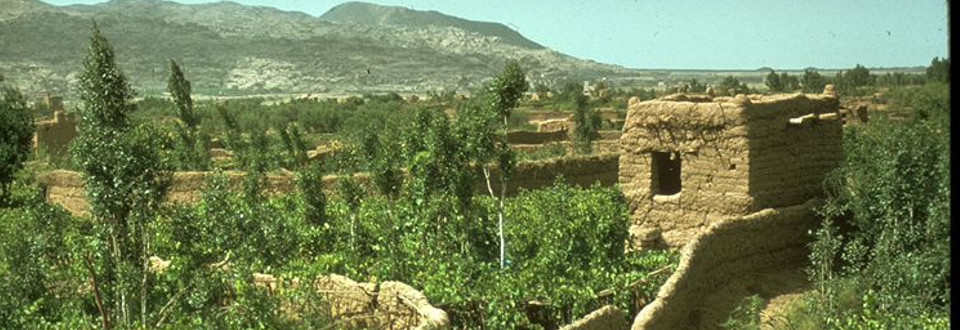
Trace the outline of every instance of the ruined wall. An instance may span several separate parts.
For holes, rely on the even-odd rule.
[[[68,145],[77,135],[75,119],[70,115],[65,114],[63,111],[54,111],[54,119],[36,122],[36,132],[34,138],[34,150],[43,150],[51,154],[58,154],[66,151]]]
[[[607,305],[590,313],[582,318],[560,328],[562,330],[625,330],[629,328],[626,320],[627,315],[623,311],[616,307],[611,305]]]
[[[615,153],[583,157],[565,157],[543,161],[518,163],[507,191],[509,195],[517,194],[519,188],[534,189],[551,185],[558,176],[562,175],[568,183],[583,186],[589,186],[598,181],[605,186],[616,184],[618,169],[618,157]],[[86,214],[89,207],[83,187],[83,182],[78,172],[57,170],[45,174],[40,178],[46,188],[47,201],[60,205],[73,214],[79,215]],[[182,203],[193,203],[199,201],[205,182],[215,172],[175,172],[167,196],[167,202]],[[296,190],[295,179],[292,173],[268,175],[263,188],[267,195],[292,192]],[[241,187],[245,173],[236,171],[224,171],[228,181],[232,187]],[[324,189],[333,190],[342,176],[330,175],[323,177]],[[352,176],[362,186],[372,189],[369,177],[366,173],[357,173]],[[495,167],[491,171],[491,185],[499,193],[498,172]],[[476,183],[477,190],[486,194],[486,182],[482,180]]]
[[[507,140],[509,144],[540,144],[559,141],[570,140],[566,131],[535,132],[527,131],[511,131],[507,133]]]
[[[332,274],[319,277],[313,281],[311,288],[322,298],[319,302],[321,312],[330,316],[336,329],[449,329],[451,325],[447,313],[432,306],[421,292],[401,282],[389,281],[378,283],[359,283],[341,275]],[[288,279],[278,278],[268,274],[254,273],[254,284],[268,289],[271,294],[289,289],[301,289],[302,284],[299,278]],[[286,301],[281,303],[281,310],[286,316],[296,319],[302,318],[303,307]]]
[[[69,212],[76,215],[84,215],[88,213],[89,206],[84,189],[83,180],[78,172],[63,170],[56,170],[43,175],[40,180],[46,188],[46,197],[49,202],[63,206]],[[166,198],[167,202],[176,203],[195,203],[201,199],[201,194],[208,178],[216,174],[214,172],[174,172]],[[294,191],[296,188],[294,176],[290,174],[281,175],[275,174],[268,174],[262,188],[266,195],[272,195]],[[230,187],[238,188],[242,186],[245,173],[238,171],[223,171]],[[325,189],[335,189],[335,184],[344,177],[333,175],[329,175],[322,178]],[[363,186],[370,186],[370,181],[366,174],[358,173],[353,176],[355,180]]]
[[[600,154],[582,157],[563,157],[541,161],[519,163],[515,169],[512,179],[507,185],[507,195],[515,195],[521,188],[529,190],[551,186],[557,178],[562,175],[566,183],[583,187],[590,187],[597,181],[603,186],[611,186],[616,183],[620,157],[616,154]],[[495,193],[499,191],[499,171],[495,166],[491,171],[491,185]],[[479,182],[478,185],[484,193],[486,189],[485,182]]]
[[[836,115],[838,103],[834,96],[797,94],[766,96],[707,97],[678,94],[660,99],[631,104],[621,138],[622,154],[619,181],[629,204],[633,224],[630,229],[634,248],[659,247],[681,247],[708,225],[730,217],[746,215],[764,208],[795,205],[821,194],[821,183],[827,172],[838,164],[842,156],[842,126]],[[672,159],[679,158],[680,193],[664,194],[658,192],[663,183],[655,156],[656,152],[665,153]]]
[[[632,329],[719,329],[719,324],[726,320],[743,298],[756,293],[766,299],[782,294],[788,287],[782,282],[789,277],[803,277],[803,270],[808,264],[809,250],[806,245],[813,239],[808,233],[820,224],[813,210],[820,204],[820,200],[811,200],[800,205],[777,209],[767,209],[742,217],[734,218],[713,225],[683,248],[677,269],[660,289],[654,301],[643,308],[634,319]]]
[[[380,283],[358,283],[340,275],[329,275],[317,279],[313,285],[328,305],[330,314],[337,323],[337,328],[374,329],[442,329],[451,327],[446,312],[432,306],[421,292],[401,282],[387,281]]]

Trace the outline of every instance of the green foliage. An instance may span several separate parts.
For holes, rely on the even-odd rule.
[[[145,322],[147,312],[142,305],[149,301],[147,284],[139,279],[146,276],[146,266],[149,250],[149,220],[164,197],[170,170],[160,147],[165,144],[157,130],[147,126],[132,126],[128,116],[134,109],[130,102],[134,93],[117,67],[112,48],[94,23],[89,53],[80,77],[81,117],[73,149],[74,159],[82,170],[85,188],[95,222],[97,244],[95,265],[89,265],[91,274],[100,282],[98,293],[103,295],[104,305],[103,317],[105,322],[111,315],[116,324],[124,326]]]
[[[543,83],[538,83],[534,85],[534,91],[538,94],[540,98],[546,98],[548,94],[551,90],[549,86]]]
[[[82,307],[76,300],[77,293],[70,292],[71,286],[81,284],[78,279],[67,276],[68,272],[51,272],[50,270],[69,262],[68,242],[75,239],[77,228],[76,224],[71,217],[61,210],[42,203],[43,196],[33,193],[18,201],[18,208],[0,208],[0,290],[0,323],[9,328],[25,328],[33,325],[60,321],[63,315],[62,309]],[[65,299],[49,299],[55,293],[63,293]],[[62,280],[58,287],[54,284]]]
[[[950,83],[950,59],[948,58],[940,59],[939,57],[935,57],[932,61],[930,66],[926,70],[926,76],[927,80],[934,82],[945,83]]]
[[[764,300],[758,295],[750,295],[752,296],[745,297],[732,313],[728,319],[720,325],[721,328],[726,329],[749,330],[757,330],[761,329],[760,313],[764,305]]]
[[[576,100],[576,106],[574,114],[575,129],[574,130],[574,148],[577,153],[588,154],[592,152],[592,145],[593,141],[599,138],[599,130],[602,123],[602,119],[598,113],[588,105],[586,97],[581,94]]]
[[[733,96],[737,94],[744,94],[750,91],[745,83],[741,83],[739,80],[732,76],[726,76],[721,82],[718,86],[719,88],[718,94],[722,95]],[[732,95],[731,95],[730,91],[733,91]]]
[[[804,93],[819,93],[823,92],[824,88],[827,83],[825,79],[819,72],[812,70],[807,69],[801,79],[802,89]]]
[[[775,70],[770,70],[770,72],[765,78],[765,83],[770,91],[779,92],[784,90],[784,86],[780,79],[780,76],[776,74]]]
[[[707,87],[706,84],[698,82],[696,78],[692,78],[690,82],[687,84],[687,88],[689,92],[694,93],[703,93],[705,92]]]
[[[870,74],[869,70],[858,63],[854,68],[841,72],[843,73],[838,72],[834,82],[836,84],[838,89],[852,95],[862,95],[861,87],[873,86],[876,81],[876,76]]]
[[[829,199],[820,212],[828,219],[818,233],[811,258],[816,266],[810,270],[819,288],[815,312],[820,314],[826,325],[837,327],[864,326],[890,328],[899,328],[927,318],[938,319],[948,313],[950,302],[950,204],[950,152],[949,97],[948,86],[937,84],[895,95],[895,105],[911,106],[915,116],[905,122],[879,120],[866,125],[845,128],[844,141],[846,160],[825,182]],[[843,303],[842,292],[849,292],[855,303]],[[850,305],[857,306],[854,315],[848,309]]]
[[[510,117],[513,108],[515,108],[522,97],[529,87],[525,77],[525,73],[517,61],[513,60],[507,62],[503,70],[488,87],[489,96],[492,96],[491,102],[491,107],[496,110],[500,117],[506,118]]]
[[[559,98],[566,100],[570,102],[575,102],[577,95],[583,94],[583,86],[573,81],[567,81],[561,86],[560,91]]]
[[[0,85],[0,206],[7,204],[9,195],[10,185],[14,178],[14,174],[23,167],[23,163],[27,160],[31,152],[31,146],[35,127],[31,113],[22,94],[10,87]]]
[[[168,80],[168,91],[172,97],[177,111],[179,122],[176,127],[179,138],[175,148],[175,155],[177,162],[177,168],[183,170],[207,170],[211,165],[207,152],[206,136],[200,136],[198,128],[201,119],[194,110],[190,84],[185,78],[179,66],[171,59],[170,64],[170,76]]]
[[[326,208],[326,195],[323,190],[323,173],[321,164],[314,163],[299,172],[297,181],[298,187],[304,199],[305,206],[304,215],[308,223],[316,225],[321,225],[327,221]]]

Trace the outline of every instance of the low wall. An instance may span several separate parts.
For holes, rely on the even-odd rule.
[[[450,322],[446,312],[432,306],[421,292],[401,282],[387,281],[380,283],[358,283],[343,276],[329,275],[320,278],[314,282],[315,289],[325,300],[329,307],[330,314],[337,323],[337,328],[376,329],[443,329],[450,328]]]
[[[538,132],[526,131],[511,131],[507,133],[507,140],[509,144],[541,144],[549,142],[564,141],[570,139],[565,131]]]
[[[765,209],[749,215],[714,224],[690,242],[683,248],[680,261],[676,270],[661,288],[655,300],[641,310],[635,318],[631,329],[718,329],[744,297],[757,293],[766,300],[793,288],[784,281],[788,278],[796,278],[808,264],[809,251],[806,245],[813,239],[808,232],[818,227],[819,221],[813,210],[821,203],[815,199],[800,205],[774,209]]]
[[[359,283],[340,275],[332,274],[319,277],[312,282],[312,288],[320,298],[321,311],[330,316],[336,329],[449,329],[451,325],[446,312],[432,306],[421,292],[404,283],[392,281],[377,283]],[[254,274],[254,283],[273,292],[289,288],[298,290],[302,285],[299,279],[279,279],[270,274]],[[302,307],[287,302],[281,305],[284,312],[295,319],[301,317]]]
[[[549,149],[557,147],[558,145],[563,148],[567,154],[575,154],[573,141],[560,141],[541,144],[511,144],[510,148],[518,152],[529,153],[538,152],[545,149]],[[618,140],[597,140],[593,142],[592,153],[596,154],[611,153],[620,153],[620,145]]]
[[[611,305],[607,305],[590,313],[584,317],[570,324],[559,328],[562,330],[624,330],[628,329],[628,325],[626,321],[627,316],[623,311],[616,307]]]
[[[618,181],[619,155],[610,153],[581,157],[563,157],[539,161],[525,162],[517,165],[512,179],[507,187],[507,195],[514,195],[522,188],[529,190],[551,186],[558,176],[563,176],[566,183],[583,187],[588,187],[597,182],[604,186],[612,186]],[[499,171],[496,167],[491,172],[491,186],[495,193],[499,193]],[[482,181],[481,186],[486,184]],[[486,189],[485,185],[481,189]]]
[[[551,185],[558,176],[562,175],[568,183],[583,186],[589,186],[598,181],[605,186],[610,186],[617,182],[618,164],[618,154],[604,154],[586,157],[565,157],[533,162],[518,163],[513,178],[508,187],[507,193],[513,196],[520,188],[535,189]],[[78,172],[62,170],[56,170],[43,175],[40,180],[46,186],[46,197],[49,202],[63,206],[66,210],[76,215],[85,215],[89,207],[83,187],[83,181]],[[199,201],[205,182],[215,172],[175,172],[167,196],[167,201],[174,203],[193,203]],[[263,187],[264,192],[268,195],[291,192],[296,190],[295,178],[292,173],[267,175]],[[240,187],[246,174],[238,171],[225,171],[224,173],[231,186]],[[324,188],[330,190],[335,189],[336,183],[345,176],[329,175],[323,178]],[[370,187],[370,180],[368,175],[364,173],[353,174],[354,179],[363,186]],[[499,193],[498,170],[494,167],[491,171],[491,184],[495,192]],[[478,191],[486,192],[486,182],[482,180],[476,183]]]

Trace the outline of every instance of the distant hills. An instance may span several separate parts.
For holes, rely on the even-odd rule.
[[[168,61],[172,58],[180,63],[197,93],[210,95],[227,94],[232,95],[278,93],[422,92],[445,89],[469,90],[477,88],[509,59],[517,59],[528,71],[529,79],[547,82],[630,75],[638,71],[576,58],[549,49],[498,23],[470,21],[436,12],[352,2],[339,5],[319,17],[266,7],[248,6],[226,1],[206,4],[188,5],[159,0],[115,0],[95,5],[54,6],[35,0],[0,0],[0,73],[29,94],[52,93],[73,96],[90,34],[91,20],[95,20],[116,49],[121,68],[142,95],[159,94],[165,90]]]
[[[388,25],[427,29],[433,26],[446,26],[488,37],[495,37],[505,44],[530,49],[543,49],[546,48],[526,38],[519,33],[502,24],[472,21],[451,16],[435,11],[417,11],[401,7],[383,6],[360,2],[347,2],[331,8],[327,13],[320,16],[321,19],[332,22],[377,25]]]

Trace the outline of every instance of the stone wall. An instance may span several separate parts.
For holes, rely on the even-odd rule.
[[[621,162],[619,180],[631,213],[631,235],[634,248],[657,247],[681,247],[707,226],[731,217],[741,216],[766,208],[798,204],[821,193],[821,183],[826,174],[842,160],[842,125],[836,116],[838,101],[832,96],[799,94],[768,96],[707,97],[678,94],[659,99],[631,104],[621,139]],[[679,192],[674,192],[668,183],[678,180]],[[661,164],[676,162],[680,162],[673,169]],[[679,172],[678,179],[670,178],[674,171]]]
[[[77,135],[76,122],[72,116],[67,114],[62,111],[54,111],[54,118],[50,120],[40,121],[36,122],[36,132],[33,142],[33,146],[35,150],[43,150],[48,153],[53,154],[59,154],[66,151],[69,144]]]
[[[714,224],[683,248],[677,269],[660,289],[655,300],[643,308],[634,319],[632,329],[719,329],[719,324],[726,320],[743,298],[756,293],[766,299],[782,294],[791,287],[783,284],[786,278],[799,276],[803,280],[803,270],[808,264],[809,250],[806,245],[813,239],[808,232],[818,227],[819,222],[813,210],[820,204],[820,200],[811,200],[803,204],[779,209],[767,209],[745,216]]]
[[[605,186],[610,186],[617,182],[618,157],[615,153],[583,157],[565,157],[541,161],[519,163],[516,168],[513,181],[508,185],[508,194],[513,195],[521,188],[534,189],[551,185],[558,176],[562,175],[568,183],[583,186],[589,186],[598,181]],[[46,188],[47,201],[60,205],[70,212],[77,215],[86,214],[89,206],[84,192],[82,179],[77,172],[57,170],[45,174],[40,178]],[[179,203],[193,203],[199,201],[206,180],[214,172],[175,172],[167,196],[168,202]],[[296,189],[295,180],[292,173],[268,175],[263,188],[267,195],[291,192]],[[228,181],[234,187],[241,187],[245,173],[236,171],[224,171]],[[330,175],[323,178],[325,189],[333,189],[342,176]],[[364,173],[353,174],[354,179],[363,186],[370,188],[369,176]],[[491,183],[495,192],[499,192],[498,171],[493,167]],[[486,181],[476,182],[477,190],[486,194]]]

